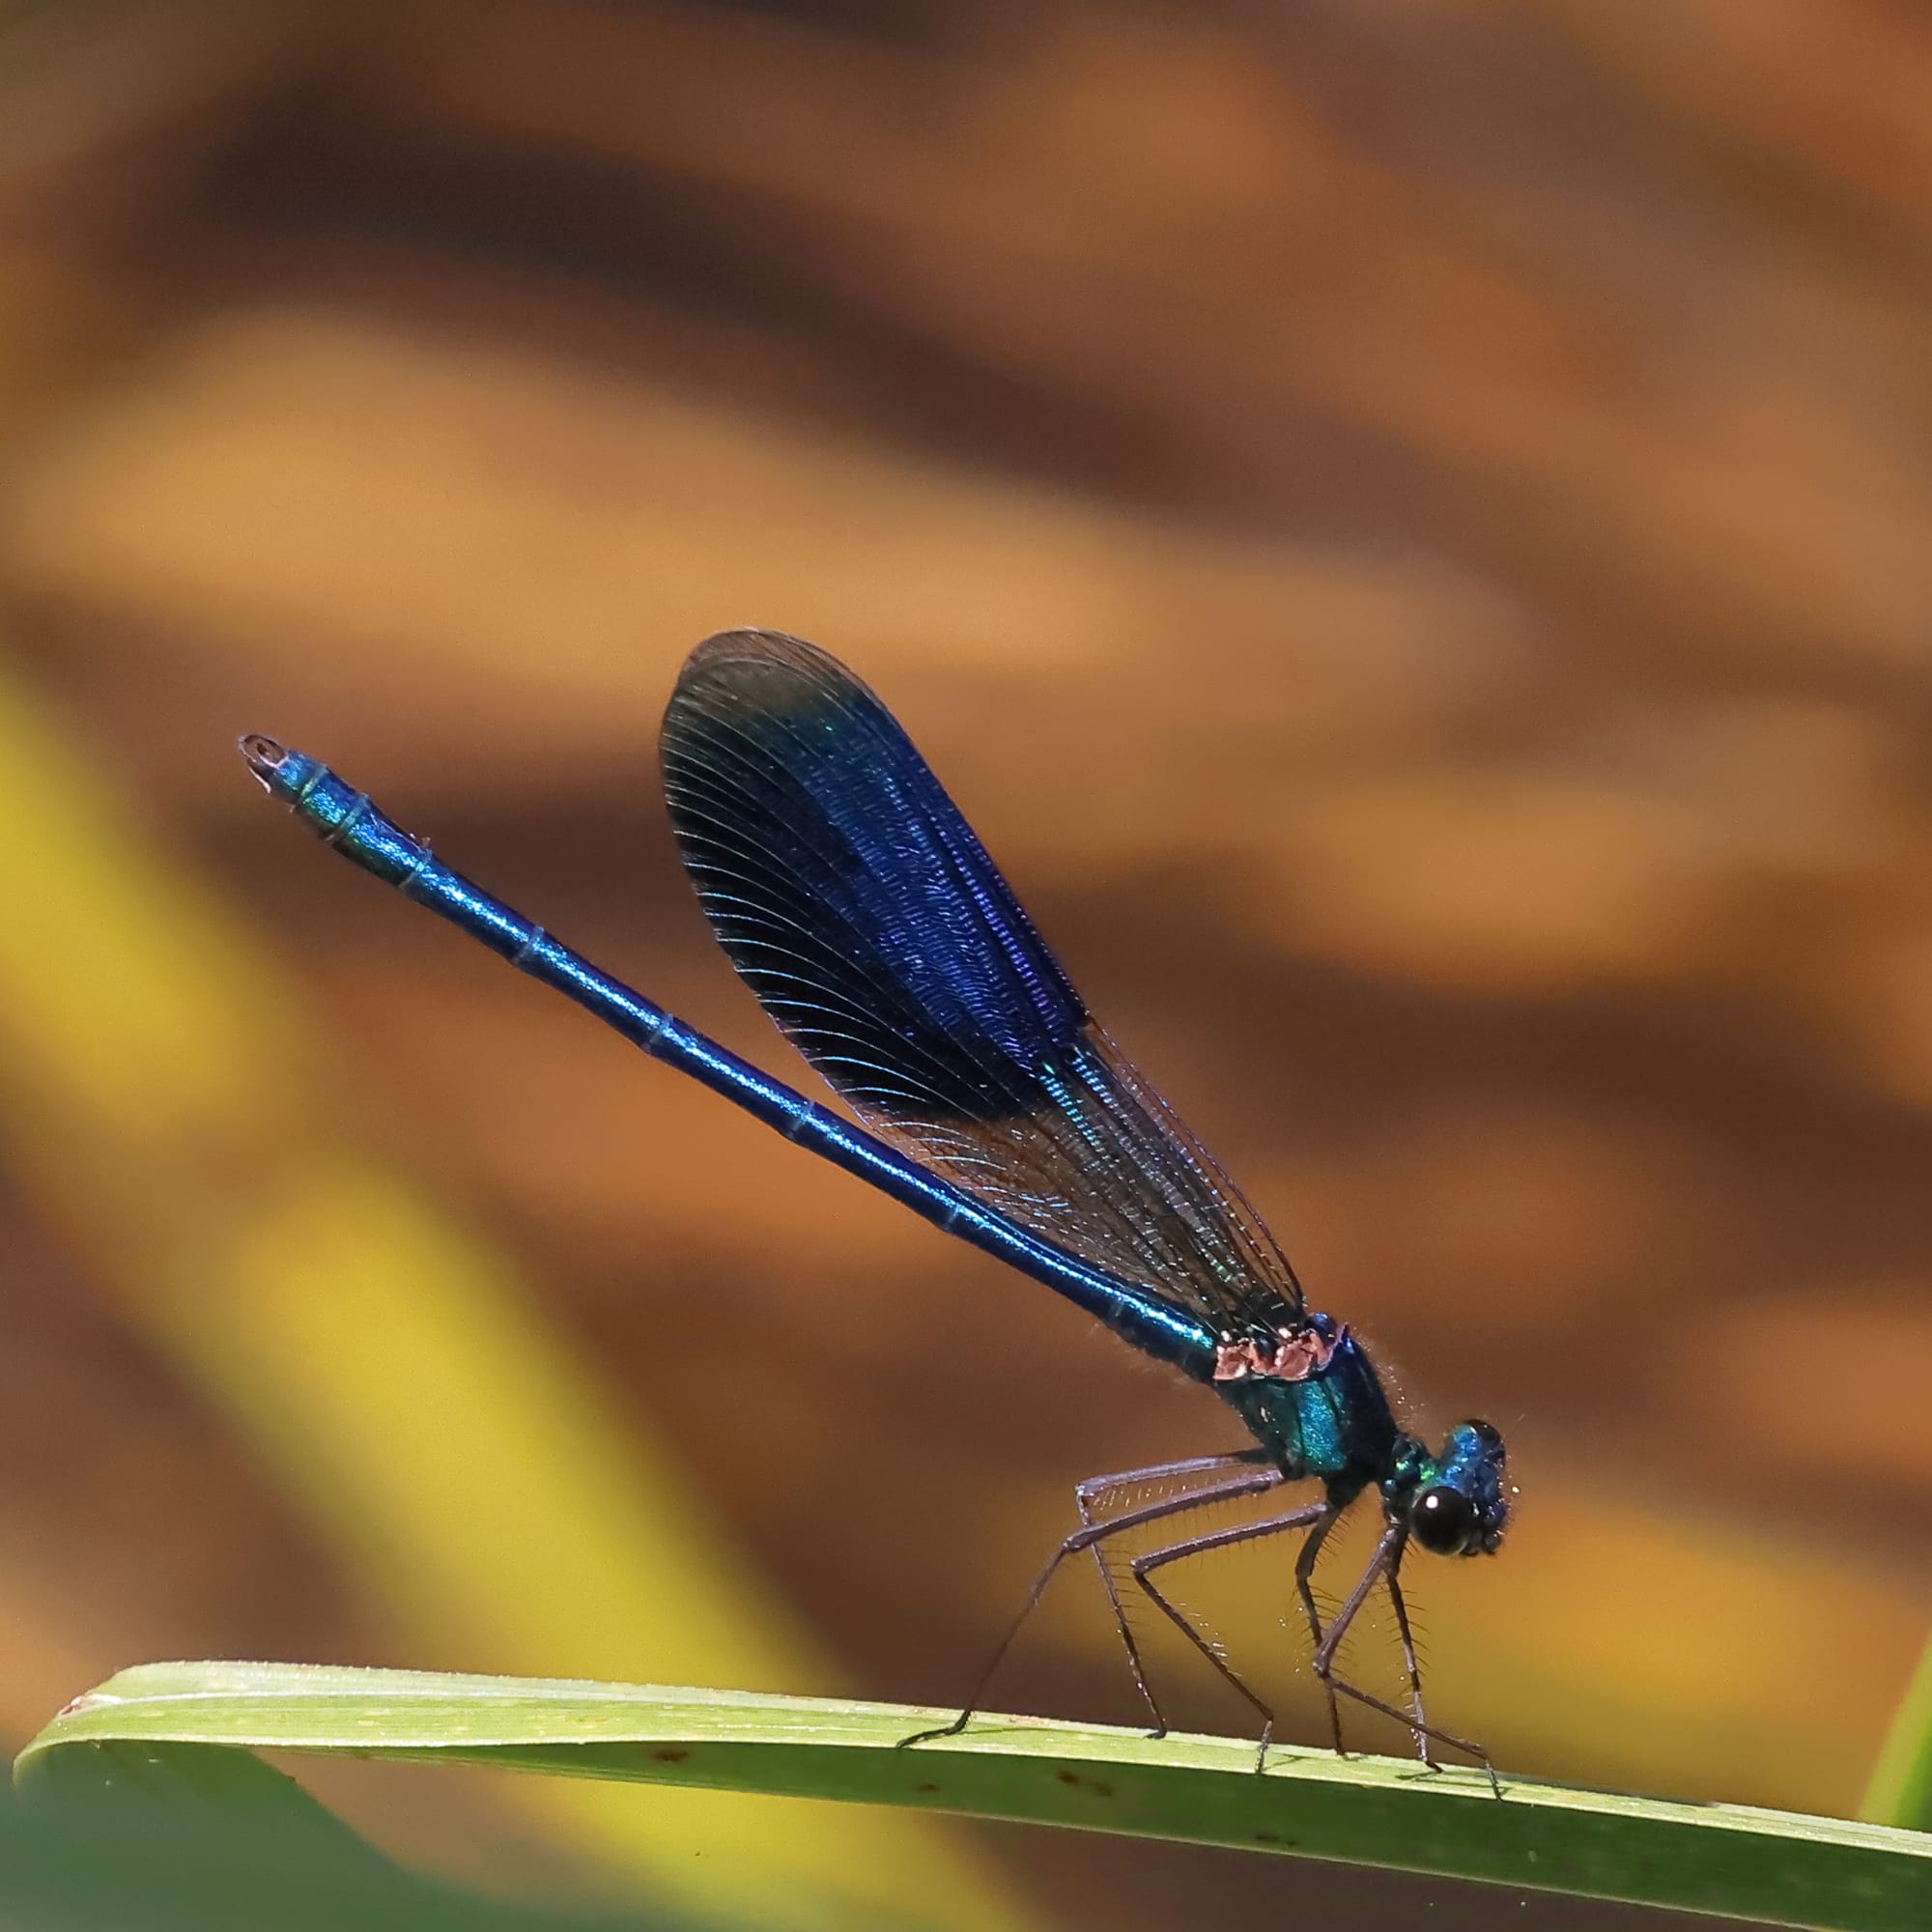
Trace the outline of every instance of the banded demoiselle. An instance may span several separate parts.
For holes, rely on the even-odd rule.
[[[1131,1582],[1259,1715],[1264,1768],[1275,1714],[1155,1579],[1167,1565],[1236,1543],[1299,1531],[1293,1581],[1339,1752],[1341,1695],[1406,1724],[1426,1762],[1438,1742],[1491,1764],[1481,1748],[1428,1722],[1400,1574],[1408,1546],[1463,1557],[1496,1550],[1511,1513],[1501,1435],[1479,1420],[1456,1425],[1438,1452],[1398,1427],[1371,1357],[1345,1323],[1309,1309],[1292,1265],[1236,1186],[1095,1022],[989,857],[900,726],[873,694],[825,651],[782,634],[740,630],[709,639],[684,664],[663,724],[660,757],[674,836],[718,941],[770,1016],[858,1117],[861,1126],[781,1084],[636,993],[452,870],[317,760],[255,735],[240,746],[255,775],[338,851],[588,1010],[646,1053],[688,1073],[781,1133],[1074,1302],[1130,1344],[1210,1389],[1233,1408],[1253,1439],[1236,1450],[1092,1479],[1076,1491],[1082,1524],[1054,1551],[967,1704],[952,1723],[905,1742],[957,1733],[967,1725],[1009,1645],[1065,1558],[1094,1550],[1135,1683],[1159,1736],[1166,1725],[1103,1546],[1112,1538],[1214,1505],[1312,1482],[1316,1497],[1287,1511],[1165,1543],[1130,1559]],[[1334,1667],[1342,1638],[1378,1584],[1390,1600],[1407,1679],[1406,1710],[1346,1681]],[[1373,1491],[1382,1522],[1368,1567],[1325,1626],[1311,1582],[1323,1543],[1350,1506]],[[1179,1492],[1102,1519],[1094,1511],[1111,1493],[1171,1483]]]

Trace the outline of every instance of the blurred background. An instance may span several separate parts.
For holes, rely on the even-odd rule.
[[[327,756],[452,861],[645,990],[788,1078],[806,1078],[714,950],[673,856],[655,779],[655,722],[686,650],[729,624],[788,628],[840,654],[895,706],[1111,1028],[1246,1185],[1322,1306],[1369,1336],[1429,1431],[1476,1413],[1507,1430],[1522,1498],[1498,1561],[1411,1564],[1435,1717],[1520,1773],[1846,1814],[1857,1809],[1925,1634],[1932,1496],[1932,22],[1902,0],[1682,5],[813,0],[279,6],[261,0],[0,6],[0,1718],[12,1745],[121,1662],[224,1653],[958,1700],[1094,1473],[1230,1445],[1219,1406],[1137,1361],[1050,1296],[781,1146],[329,858],[264,803],[231,750],[252,728]],[[1179,1926],[1242,1921],[1492,1923],[1497,1896],[1266,1861],[728,1799],[417,1773],[311,1781],[399,1854],[495,1886],[639,1894],[731,1923]],[[1092,1576],[1071,1577],[1014,1657],[994,1704],[1131,1722],[1132,1693]],[[1285,1549],[1205,1564],[1191,1600],[1280,1692],[1295,1737],[1322,1736],[1292,1636]],[[1200,1666],[1153,1645],[1182,1722],[1243,1729]],[[1627,1925],[1627,1915],[1509,1902],[1513,1924]]]

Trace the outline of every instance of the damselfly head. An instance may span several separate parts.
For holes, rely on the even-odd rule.
[[[1470,1421],[1452,1428],[1440,1455],[1426,1463],[1406,1499],[1406,1518],[1415,1540],[1433,1553],[1463,1556],[1493,1552],[1501,1543],[1511,1509],[1505,1482],[1506,1451],[1500,1433],[1485,1422]]]

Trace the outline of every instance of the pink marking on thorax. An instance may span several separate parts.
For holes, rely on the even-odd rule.
[[[1273,1347],[1266,1342],[1248,1338],[1217,1345],[1213,1380],[1226,1381],[1262,1378],[1292,1381],[1305,1380],[1326,1369],[1346,1327],[1332,1340],[1325,1339],[1313,1328],[1278,1329]]]

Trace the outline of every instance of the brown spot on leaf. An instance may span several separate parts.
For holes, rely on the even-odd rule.
[[[1114,1787],[1100,1780],[1087,1778],[1067,1768],[1062,1768],[1055,1775],[1060,1782],[1070,1787],[1089,1789],[1101,1798],[1110,1798],[1114,1795]]]

